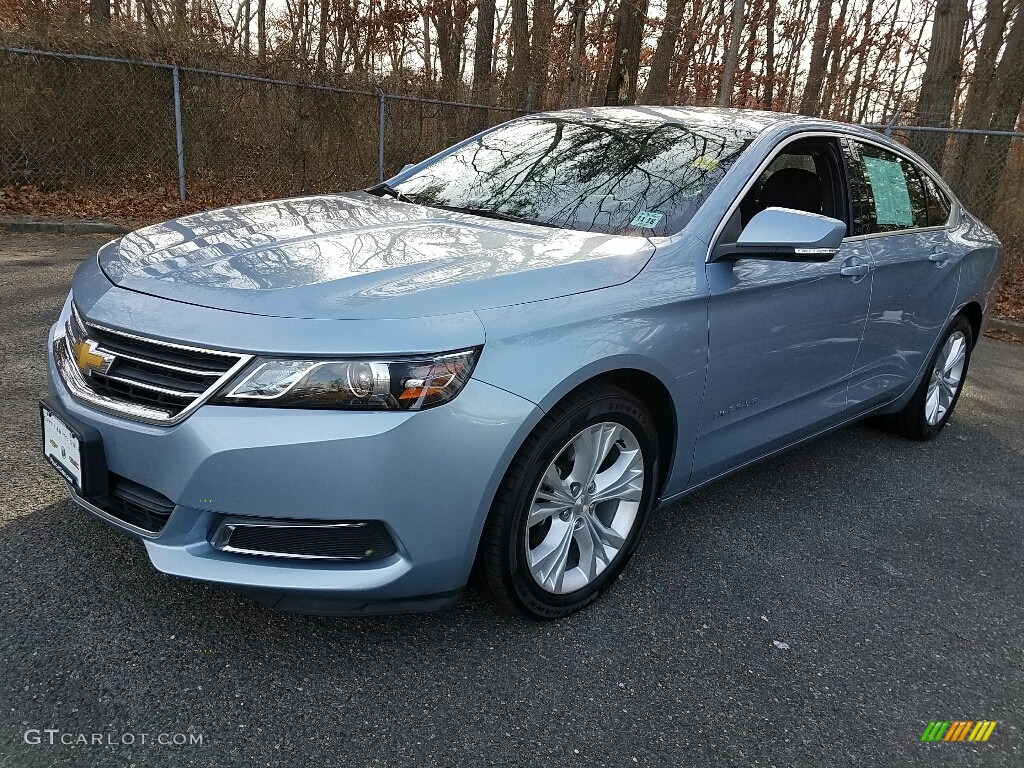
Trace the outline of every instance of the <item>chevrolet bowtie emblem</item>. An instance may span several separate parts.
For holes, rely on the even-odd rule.
[[[83,375],[88,376],[94,371],[106,373],[115,359],[98,351],[95,343],[87,340],[83,340],[74,344],[75,361],[77,366]]]

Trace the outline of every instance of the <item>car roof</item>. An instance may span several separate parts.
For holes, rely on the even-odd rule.
[[[587,120],[606,120],[622,122],[661,122],[679,124],[691,128],[727,128],[754,137],[770,129],[777,129],[784,132],[795,132],[801,129],[852,134],[912,157],[915,161],[929,168],[936,177],[940,175],[906,146],[879,132],[861,125],[789,113],[735,108],[668,106],[638,106],[588,107],[533,113],[527,117],[559,116]]]
[[[832,123],[796,114],[732,108],[669,106],[638,106],[586,107],[538,113],[538,116],[553,116],[622,121],[677,123],[694,127],[700,126],[729,128],[757,134],[768,128],[785,123]]]

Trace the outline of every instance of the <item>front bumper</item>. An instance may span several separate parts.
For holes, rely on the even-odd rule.
[[[108,470],[165,495],[175,506],[165,527],[155,536],[145,536],[100,512],[101,519],[141,538],[153,565],[162,572],[240,589],[279,607],[322,613],[400,611],[441,607],[451,602],[468,580],[481,530],[496,488],[515,452],[542,414],[532,402],[475,379],[449,404],[420,412],[334,412],[204,405],[177,426],[154,426],[99,412],[72,399],[56,372],[52,351],[55,326],[49,331],[48,389],[70,416],[100,431]],[[393,537],[398,551],[385,559],[361,563],[297,560],[225,552],[214,548],[209,539],[221,520],[226,516],[320,520],[381,520]],[[72,494],[75,502],[97,515],[97,508]]]

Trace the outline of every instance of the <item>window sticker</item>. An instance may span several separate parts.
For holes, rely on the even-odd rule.
[[[907,182],[900,163],[883,159],[864,156],[863,160],[870,183],[875,204],[877,224],[881,226],[912,227],[914,222]]]
[[[633,219],[630,223],[630,226],[649,229],[657,226],[664,217],[664,213],[656,212],[640,211]]]
[[[699,170],[706,172],[714,171],[719,166],[719,161],[717,158],[704,155],[697,158],[693,161],[693,166]]]

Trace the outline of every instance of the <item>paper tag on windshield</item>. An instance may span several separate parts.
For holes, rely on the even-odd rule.
[[[664,214],[657,212],[640,211],[630,223],[630,226],[641,228],[654,228],[663,220]]]
[[[719,166],[719,161],[717,158],[705,156],[701,156],[694,160],[693,167],[705,172],[710,172],[715,170]]]

